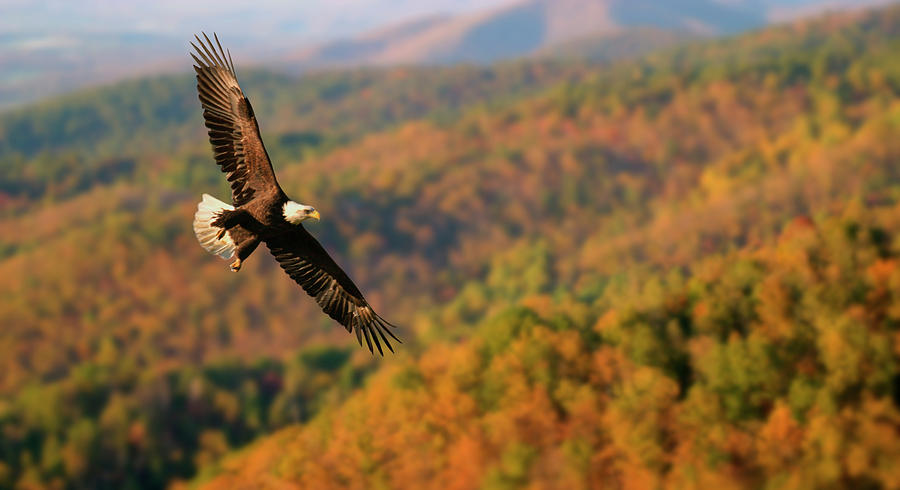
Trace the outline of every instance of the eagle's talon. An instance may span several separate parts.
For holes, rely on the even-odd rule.
[[[237,272],[241,269],[242,262],[240,258],[239,258],[233,262],[230,266],[232,272]]]
[[[221,240],[227,231],[225,228],[222,228],[218,233],[216,237],[216,240]]]

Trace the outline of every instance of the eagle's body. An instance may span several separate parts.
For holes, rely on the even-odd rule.
[[[216,46],[204,34],[205,44],[198,36],[199,47],[194,44],[199,97],[217,163],[226,174],[231,186],[233,206],[205,194],[195,215],[194,231],[204,249],[227,259],[237,255],[231,269],[238,272],[242,263],[261,243],[265,243],[284,271],[316,300],[325,313],[340,323],[349,331],[354,330],[360,343],[364,337],[370,350],[375,346],[382,353],[381,342],[393,350],[385,334],[399,341],[390,330],[393,326],[374,312],[354,283],[301,224],[306,219],[319,219],[319,213],[314,208],[290,200],[280,187],[259,133],[258,125],[251,106],[238,85],[233,63],[216,39]]]

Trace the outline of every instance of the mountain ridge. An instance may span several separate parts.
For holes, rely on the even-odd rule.
[[[746,15],[753,12],[742,6],[723,5],[713,0],[678,0],[686,5],[662,6],[652,0],[629,1],[619,0],[521,0],[491,10],[462,15],[430,18],[428,22],[416,21],[384,31],[364,34],[355,39],[345,40],[308,49],[286,58],[297,70],[312,67],[370,64],[374,65],[471,62],[487,63],[501,59],[526,56],[558,44],[591,35],[610,34],[633,27],[652,27],[705,34],[722,34],[763,25],[764,15]],[[723,21],[718,26],[715,18]]]
[[[578,37],[601,39],[624,29],[649,27],[708,35],[726,33],[821,12],[826,9],[854,8],[887,3],[892,0],[678,0],[674,2],[609,0],[519,0],[478,11],[474,2],[460,3],[454,14],[436,12],[422,13],[405,22],[350,33],[338,28],[334,39],[317,42],[297,40],[288,27],[295,24],[298,30],[311,27],[309,20],[261,20],[258,11],[249,18],[224,9],[213,18],[234,23],[237,18],[251,26],[239,32],[219,26],[219,33],[242,59],[256,58],[263,68],[296,73],[312,70],[379,65],[473,62],[483,63],[560,49]],[[120,32],[108,25],[98,31],[58,30],[39,29],[34,31],[12,29],[10,35],[0,37],[0,63],[8,68],[0,73],[0,108],[19,105],[54,94],[137,76],[156,69],[174,72],[184,65],[185,45],[195,32],[196,22],[187,25],[182,21],[159,32],[149,28],[135,32]],[[115,10],[105,9],[96,15],[108,20],[115,17]],[[91,5],[66,14],[77,19],[80,12],[90,12]],[[252,34],[258,31],[279,33],[268,39]],[[254,22],[263,22],[264,28],[253,30]],[[34,29],[35,18],[24,23]],[[611,46],[609,51],[623,51],[619,46]],[[341,15],[329,17],[335,23]],[[292,49],[298,42],[305,47]],[[365,9],[375,8],[371,1]],[[407,13],[411,4],[404,3]],[[418,13],[429,9],[413,9]]]
[[[804,1],[752,0],[723,1],[715,0],[678,0],[667,2],[652,0],[518,0],[491,9],[452,16],[442,15],[420,18],[386,28],[366,32],[355,37],[309,47],[284,57],[292,66],[291,71],[364,65],[475,63],[489,63],[497,60],[527,56],[542,52],[555,51],[580,38],[610,39],[628,30],[652,28],[660,30],[704,36],[731,34],[766,25],[774,21],[789,21],[802,16],[811,16],[826,10],[865,8],[890,3],[891,0],[865,0],[858,2],[839,0]]]

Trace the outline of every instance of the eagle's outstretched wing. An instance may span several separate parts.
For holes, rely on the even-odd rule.
[[[195,35],[199,46],[191,43],[196,52],[191,54],[196,63],[197,88],[210,141],[213,147],[216,162],[226,174],[232,190],[232,199],[235,206],[240,206],[251,200],[255,193],[275,188],[281,193],[270,161],[262,141],[252,107],[239,87],[230,53],[225,52],[214,33],[215,44],[203,33],[205,42]]]
[[[387,336],[401,342],[389,329],[397,328],[376,314],[351,279],[334,261],[317,240],[304,229],[301,224],[265,242],[283,270],[303,288],[306,293],[313,297],[325,313],[345,327],[349,331],[354,330],[361,346],[363,336],[371,352],[374,344],[382,355],[381,341],[393,353],[393,349]]]

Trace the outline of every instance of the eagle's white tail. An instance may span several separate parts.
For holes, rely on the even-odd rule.
[[[193,225],[194,232],[201,246],[210,253],[218,255],[224,259],[229,259],[233,256],[235,249],[235,244],[227,232],[220,239],[215,238],[222,229],[211,225],[211,222],[215,220],[217,214],[223,210],[234,210],[234,207],[223,202],[207,194],[203,194],[202,199],[195,214]]]

